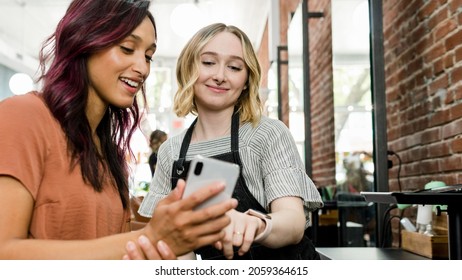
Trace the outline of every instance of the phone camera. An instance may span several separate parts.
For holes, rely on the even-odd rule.
[[[197,162],[197,163],[194,170],[194,174],[196,175],[200,175],[203,167],[203,163],[201,162]]]

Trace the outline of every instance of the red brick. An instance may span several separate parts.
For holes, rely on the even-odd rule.
[[[450,35],[450,37],[449,35],[445,41],[445,46],[447,51],[449,51],[455,49],[456,47],[461,45],[462,31],[462,29],[455,32]]]
[[[439,172],[439,167],[438,163],[434,160],[428,160],[421,162],[419,165],[419,173],[422,174],[431,174]]]
[[[449,16],[449,12],[447,8],[445,7],[444,7],[437,10],[436,13],[432,14],[429,19],[428,24],[429,29],[433,32],[435,32],[435,30],[440,23],[445,21]],[[432,2],[434,1],[429,1]]]
[[[444,44],[442,43],[437,43],[430,47],[425,55],[424,54],[425,63],[431,63],[436,59],[442,56],[446,53],[446,48]]]
[[[460,103],[455,105],[450,108],[451,118],[452,120],[457,119],[458,119],[462,118],[462,103]]]
[[[450,110],[440,110],[431,115],[429,115],[430,121],[430,126],[435,126],[443,124],[448,122],[450,116],[449,111]]]
[[[455,63],[462,61],[462,46],[460,43],[459,45],[455,50]]]
[[[459,120],[455,120],[450,123],[443,126],[442,134],[443,138],[444,139],[458,135],[462,133],[462,119],[457,119]]]
[[[444,68],[447,69],[451,68],[454,64],[454,52],[449,52],[451,53],[446,53],[444,59]]]
[[[439,75],[443,73],[445,69],[443,58],[444,57],[439,57],[441,58],[436,59],[433,64],[433,72],[435,76]]]
[[[442,171],[451,171],[460,170],[462,165],[462,160],[460,155],[453,155],[442,159],[441,163],[441,167]]]
[[[430,84],[430,88],[429,86],[430,93],[433,93],[440,89],[445,89],[447,88],[449,84],[448,77],[446,74],[443,74],[438,77],[433,81]]]
[[[449,33],[457,28],[457,21],[456,23],[454,19],[448,19],[437,26],[434,31],[434,38],[435,42],[436,42],[446,37]]]
[[[437,7],[438,7],[437,2],[438,1],[427,1],[419,11],[418,9],[419,18],[421,21],[433,14]]]
[[[451,0],[450,2],[449,0],[449,5],[451,14],[457,13],[458,11],[459,15],[461,13],[462,1],[462,0]]]
[[[462,66],[458,66],[460,67],[455,68],[451,71],[450,78],[451,82],[455,84],[456,83],[462,81]]]
[[[446,156],[450,155],[450,150],[449,143],[445,142],[439,142],[429,145],[428,144],[427,157],[432,160],[433,160],[436,158],[443,157],[441,156]]]
[[[454,153],[458,153],[462,152],[462,139],[459,137],[458,137],[453,140],[452,139],[451,146],[451,151]]]

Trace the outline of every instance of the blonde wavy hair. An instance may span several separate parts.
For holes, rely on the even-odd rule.
[[[259,94],[259,90],[261,78],[261,68],[252,45],[247,35],[237,27],[220,23],[216,23],[207,26],[199,30],[189,41],[181,52],[177,62],[176,73],[178,89],[174,98],[174,112],[180,117],[184,117],[191,113],[197,116],[197,109],[194,99],[194,91],[193,87],[199,76],[200,54],[205,45],[217,34],[223,32],[228,32],[234,34],[240,39],[243,49],[243,57],[248,73],[247,86],[242,92],[238,100],[236,105],[240,115],[240,119],[241,123],[250,122],[254,125],[259,122],[262,112],[262,106]]]

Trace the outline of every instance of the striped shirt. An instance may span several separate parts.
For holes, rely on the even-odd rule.
[[[270,212],[269,206],[272,201],[278,198],[290,196],[300,197],[304,202],[305,213],[308,221],[310,211],[322,207],[323,203],[318,191],[311,179],[306,174],[303,163],[299,154],[294,140],[288,128],[281,121],[263,116],[257,126],[253,127],[251,123],[246,123],[239,128],[239,152],[243,167],[242,174],[250,191],[260,204]],[[155,207],[161,199],[168,195],[171,190],[171,174],[174,160],[178,159],[182,141],[185,135],[186,130],[180,134],[169,138],[160,148],[158,154],[158,164],[153,178],[151,182],[149,192],[142,202],[139,212],[142,216],[151,217]],[[197,143],[191,143],[186,156],[186,160],[191,160],[194,156],[199,155],[206,157],[227,153],[231,151],[230,135],[216,139]]]

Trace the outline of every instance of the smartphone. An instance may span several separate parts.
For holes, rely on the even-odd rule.
[[[208,158],[201,156],[196,156],[191,162],[186,180],[186,185],[183,197],[186,197],[197,190],[214,182],[224,182],[226,188],[222,192],[198,205],[195,209],[202,209],[219,203],[231,198],[234,189],[239,175],[240,170],[239,165],[232,163],[212,158]]]

